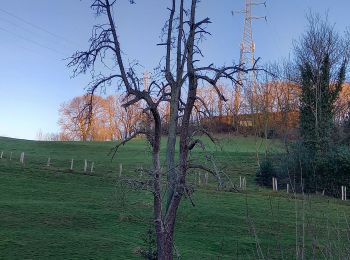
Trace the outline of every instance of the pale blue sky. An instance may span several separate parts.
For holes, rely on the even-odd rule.
[[[45,132],[58,132],[58,110],[61,103],[84,93],[84,88],[89,80],[88,76],[70,79],[71,71],[65,67],[67,61],[62,60],[77,50],[84,50],[88,45],[87,41],[91,33],[91,28],[95,20],[94,16],[89,8],[90,0],[14,0],[12,1],[3,1],[0,7],[0,87],[1,99],[0,136],[6,136],[29,139],[35,139],[37,131],[41,129]],[[267,8],[257,7],[254,11],[257,16],[267,16],[267,23],[262,20],[254,23],[253,33],[256,44],[256,56],[261,58],[263,62],[273,61],[288,56],[292,49],[292,41],[300,36],[306,26],[305,14],[310,10],[323,14],[328,10],[330,20],[340,32],[350,25],[349,14],[350,0],[267,0]],[[159,42],[160,31],[167,14],[166,6],[171,1],[161,0],[137,0],[135,5],[129,5],[127,0],[118,0],[121,6],[115,10],[119,33],[123,49],[129,59],[138,59],[143,66],[149,70],[157,65],[163,53],[163,48],[155,45]],[[231,16],[231,10],[240,10],[244,5],[244,0],[202,0],[198,16],[209,16],[213,23],[208,27],[213,36],[203,44],[205,59],[208,63],[229,64],[238,59],[240,42],[242,38],[243,22],[242,15]]]

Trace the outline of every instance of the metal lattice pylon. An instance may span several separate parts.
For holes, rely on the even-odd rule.
[[[238,73],[237,83],[235,87],[234,100],[233,109],[234,107],[234,115],[237,115],[241,113],[254,113],[253,102],[251,102],[256,96],[256,71],[251,71],[247,73],[243,72]],[[251,0],[245,0],[245,9],[239,12],[244,14],[244,28],[243,37],[240,48],[240,64],[244,69],[248,69],[252,68],[255,64],[255,59],[254,55],[255,49],[255,44],[253,39],[252,28],[252,19],[260,19],[264,18],[266,21],[266,17],[260,17],[252,16],[252,7],[258,5],[262,5],[266,6],[266,2],[260,3],[254,2]]]

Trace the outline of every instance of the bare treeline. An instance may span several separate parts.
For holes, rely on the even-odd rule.
[[[91,117],[89,118],[88,107],[90,97],[84,96],[78,96],[69,101],[62,104],[59,113],[60,115],[58,123],[61,129],[59,134],[38,132],[37,137],[38,140],[56,141],[82,141],[93,140],[97,141],[120,140],[128,138],[144,124],[146,123],[142,110],[143,108],[141,104],[137,103],[131,106],[126,109],[121,106],[124,98],[122,95],[118,95],[103,97],[94,95]],[[300,88],[297,84],[284,81],[272,80],[265,83],[259,84],[257,90],[257,96],[254,103],[257,113],[261,114],[270,113],[281,113],[298,112],[299,102]],[[228,101],[224,102],[218,98],[214,89],[210,86],[203,86],[198,89],[197,98],[192,115],[192,122],[200,123],[204,119],[209,119],[213,116],[221,116],[228,117],[233,115],[233,92],[229,86],[219,85],[220,91],[228,97]],[[350,84],[345,84],[337,100],[335,109],[336,115],[335,120],[337,125],[341,125],[349,109],[348,103],[350,92]],[[160,110],[163,123],[167,125],[169,118],[169,107],[165,102]],[[261,122],[259,125],[267,126],[273,124],[273,122]],[[286,131],[288,128],[288,122],[284,122],[283,126]],[[264,120],[263,116],[260,120]]]
[[[68,102],[63,103],[59,111],[60,116],[58,123],[61,129],[61,131],[59,135],[61,140],[67,141],[70,140],[78,140],[85,141],[90,140],[101,141],[125,139],[132,135],[142,122],[142,109],[140,104],[136,104],[125,109],[121,105],[123,97],[121,96],[111,96],[113,95],[107,97],[93,96],[92,104],[90,103],[90,97],[84,96],[79,96],[74,98]],[[91,104],[91,113],[90,114],[88,104]]]

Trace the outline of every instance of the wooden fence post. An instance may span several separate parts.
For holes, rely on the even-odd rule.
[[[287,195],[289,192],[289,183],[287,183]]]
[[[9,157],[10,161],[12,160],[12,156],[13,152],[10,153],[10,159]]]

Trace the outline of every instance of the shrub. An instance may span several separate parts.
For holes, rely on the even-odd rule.
[[[272,177],[276,177],[276,171],[271,159],[267,158],[265,160],[261,162],[260,167],[257,172],[256,174],[256,178],[255,179],[257,184],[261,186],[265,186],[270,187],[272,186]]]
[[[337,146],[327,152],[321,152],[316,154],[310,153],[303,145],[295,145],[290,149],[290,153],[285,156],[280,168],[279,178],[286,172],[284,179],[292,184],[295,188],[297,192],[303,191],[307,193],[324,192],[328,195],[335,196],[339,196],[340,186],[344,185],[350,187],[350,149],[347,147],[343,147]]]

